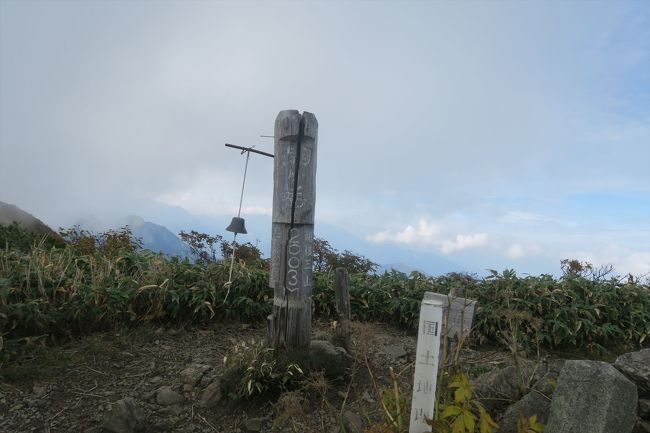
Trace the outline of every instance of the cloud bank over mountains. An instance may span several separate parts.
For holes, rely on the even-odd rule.
[[[435,247],[439,251],[444,254],[449,254],[455,251],[459,251],[470,248],[484,247],[488,245],[488,236],[486,233],[466,234],[457,234],[451,237],[447,237],[443,235],[441,225],[421,218],[417,227],[410,225],[398,231],[381,231],[367,236],[366,239],[372,242],[379,243],[383,243],[387,242],[419,248]]]
[[[59,226],[86,212],[110,220],[158,204],[179,206],[193,214],[214,219],[235,214],[245,162],[239,152],[224,148],[225,141],[272,152],[271,134],[277,112],[291,108],[315,112],[319,122],[316,224],[339,227],[358,239],[371,241],[378,256],[386,246],[409,247],[421,253],[440,254],[470,269],[513,267],[525,273],[556,272],[561,259],[570,257],[619,264],[621,272],[649,272],[650,162],[650,5],[645,2],[485,2],[383,3],[69,2],[0,2],[0,200],[16,204]],[[271,207],[273,161],[252,157],[243,205],[245,215],[268,217]],[[280,25],[289,13],[293,26]],[[405,262],[399,256],[385,262]]]

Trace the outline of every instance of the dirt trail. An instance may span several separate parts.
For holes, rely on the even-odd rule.
[[[323,380],[313,380],[304,389],[283,395],[278,402],[263,401],[241,404],[230,403],[223,399],[210,407],[201,407],[210,386],[222,373],[224,356],[230,354],[233,347],[241,341],[262,340],[266,328],[242,324],[216,324],[210,327],[183,329],[144,328],[126,335],[114,332],[93,335],[74,344],[68,350],[73,352],[99,345],[97,356],[86,354],[82,362],[73,362],[60,370],[56,375],[34,383],[0,384],[0,431],[10,433],[17,432],[105,432],[103,425],[118,400],[131,397],[138,408],[142,431],[153,432],[229,432],[264,431],[338,432],[342,423],[350,430],[361,429],[370,422],[380,422],[383,418],[379,395],[383,386],[388,388],[388,366],[400,375],[399,386],[407,399],[415,349],[415,336],[380,324],[354,324],[352,343],[353,367],[350,381],[336,383]],[[328,338],[329,327],[325,324],[315,324],[314,338]]]

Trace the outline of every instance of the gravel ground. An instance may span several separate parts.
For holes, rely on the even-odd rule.
[[[405,400],[409,399],[415,349],[415,335],[378,324],[354,324],[351,348],[353,361],[349,376],[345,380],[333,381],[316,376],[299,390],[285,393],[273,401],[267,400],[236,404],[219,397],[218,380],[223,372],[223,360],[238,342],[264,339],[265,327],[246,324],[218,324],[208,327],[182,329],[145,327],[131,331],[94,334],[60,349],[73,355],[70,362],[56,369],[55,374],[39,379],[0,384],[0,432],[85,432],[89,433],[142,431],[147,432],[258,432],[284,431],[338,433],[342,424],[349,431],[363,432],[369,423],[381,424],[384,419],[380,401],[383,390],[391,388],[389,366],[395,370],[400,391]],[[330,332],[329,325],[315,323],[313,338],[326,339]],[[506,362],[503,357],[481,354],[483,364],[493,366]]]

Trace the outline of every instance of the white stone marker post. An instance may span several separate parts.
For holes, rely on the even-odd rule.
[[[433,415],[439,361],[440,343],[443,314],[443,302],[424,298],[422,302],[420,312],[416,355],[413,394],[411,408],[409,433],[422,433],[431,431],[431,427],[425,422],[425,417],[431,419]]]
[[[273,216],[270,285],[274,290],[273,312],[268,318],[268,340],[270,346],[277,348],[305,350],[309,347],[311,330],[312,274],[316,163],[318,124],[314,114],[306,112],[301,114],[295,110],[286,110],[279,113],[275,122]]]

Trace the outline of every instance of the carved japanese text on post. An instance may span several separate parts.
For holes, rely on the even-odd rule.
[[[433,300],[429,300],[425,298],[421,304],[416,353],[414,380],[409,429],[409,433],[422,433],[431,431],[431,427],[426,422],[426,418],[431,418],[434,409],[435,395],[439,362],[442,315],[442,302]]]
[[[286,260],[282,259],[272,265],[270,280],[270,287],[280,289],[286,286],[288,292],[293,292],[302,287],[307,289],[309,297],[311,293],[313,242],[305,242],[305,240],[313,239],[313,225],[298,225],[291,228],[290,224],[276,224],[272,228],[272,257],[277,256],[283,258],[286,254]]]
[[[277,143],[275,156],[274,172],[273,223],[314,224],[315,186],[316,164],[317,122],[312,113],[305,113],[301,116],[297,111],[282,111],[276,121],[276,128],[283,129],[282,136],[276,136]],[[303,122],[302,133],[299,126]],[[293,205],[295,195],[295,207]]]
[[[275,128],[274,188],[273,199],[272,248],[270,286],[274,288],[273,314],[269,318],[269,341],[274,347],[283,346],[289,348],[304,348],[308,347],[311,328],[311,310],[313,243],[317,133],[318,126],[314,115],[306,112],[302,114],[295,110],[281,111],[276,119]]]

